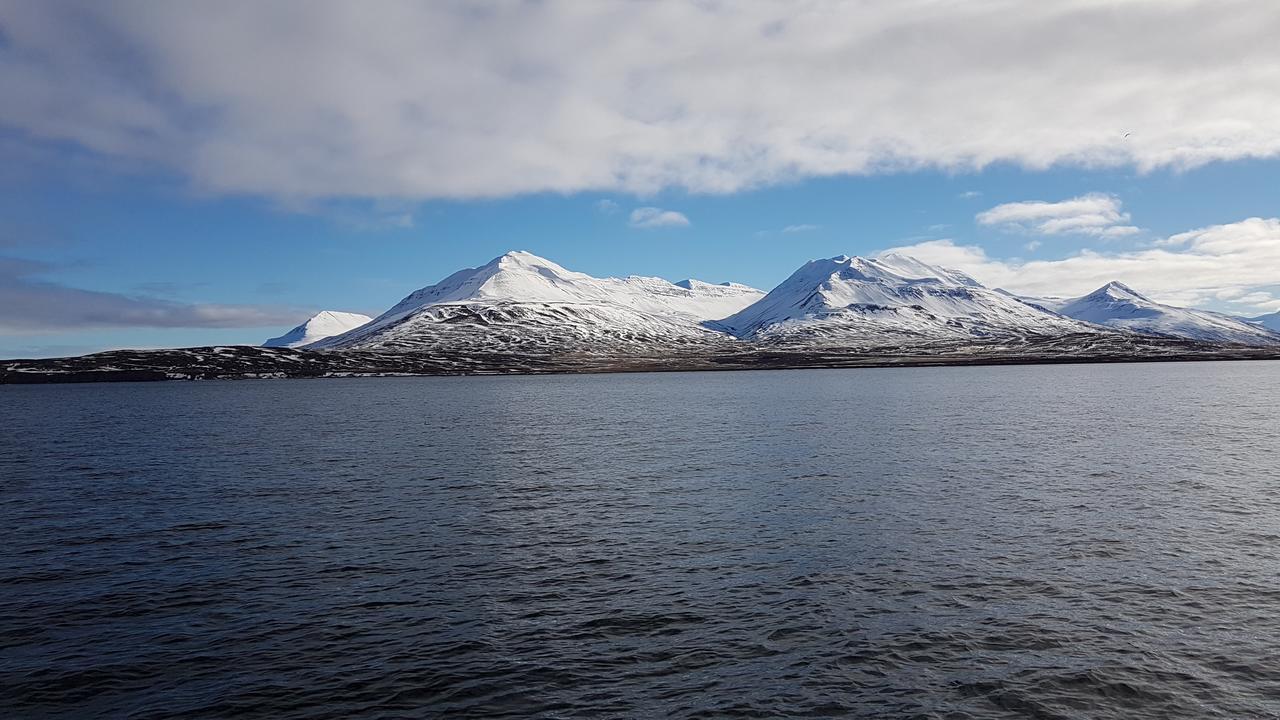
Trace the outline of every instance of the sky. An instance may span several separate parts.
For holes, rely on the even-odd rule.
[[[1280,311],[1280,43],[1280,14],[1272,0],[901,0],[762,2],[330,2],[323,0],[179,3],[0,0],[0,357],[60,356],[115,348],[260,343],[325,308],[376,315],[413,290],[513,249],[527,250],[588,274],[734,281],[770,289],[811,258],[899,251],[968,272],[987,285],[1029,295],[1078,296],[1116,279],[1159,301],[1251,316]]]

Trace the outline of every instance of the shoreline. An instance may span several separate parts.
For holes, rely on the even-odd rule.
[[[0,385],[277,379],[321,379],[351,377],[404,377],[752,371],[763,370],[981,366],[1280,360],[1280,348],[1206,345],[1158,341],[1128,348],[1062,350],[1031,346],[1020,351],[969,346],[905,348],[873,352],[862,349],[820,348],[758,348],[743,352],[674,352],[669,355],[599,355],[583,353],[563,353],[516,355],[315,351],[238,346],[136,351],[113,351],[80,357],[0,361]]]

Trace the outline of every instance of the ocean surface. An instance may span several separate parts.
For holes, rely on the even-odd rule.
[[[1280,718],[1280,362],[833,370],[571,376],[252,381],[0,387],[0,715],[6,718],[701,717],[1072,718]]]

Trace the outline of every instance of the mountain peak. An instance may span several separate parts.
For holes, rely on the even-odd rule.
[[[536,318],[537,322],[569,328],[576,322],[594,323],[609,315],[638,335],[670,322],[695,334],[707,332],[699,323],[731,315],[764,294],[741,285],[719,286],[692,280],[679,286],[656,277],[597,278],[567,269],[554,262],[525,251],[514,250],[498,256],[481,266],[459,270],[437,283],[416,290],[352,336],[344,336],[325,343],[325,347],[348,347],[360,343],[383,342],[379,338],[402,338],[415,327],[433,336],[433,324],[445,323],[441,318],[482,317],[479,323],[496,322],[495,318]]]
[[[738,337],[810,337],[825,342],[833,338],[852,343],[895,343],[911,337],[975,337],[1027,335],[1055,330],[1062,332],[1089,332],[1085,326],[987,289],[963,272],[936,267],[906,255],[891,253],[872,258],[845,255],[810,261],[755,304],[719,322]]]
[[[851,271],[855,274],[865,276],[864,279],[869,279],[879,271],[874,262],[860,256],[851,256],[842,254],[833,257],[816,259],[805,264],[800,271],[808,271],[819,274],[832,274]]]
[[[482,266],[457,271],[440,282],[414,292],[382,316],[380,320],[427,305],[449,302],[502,299],[514,301],[561,301],[575,283],[590,280],[589,276],[569,270],[551,261],[526,251],[514,250],[494,258]]]
[[[492,262],[507,262],[530,263],[549,263],[550,261],[545,259],[530,252],[522,250],[511,250],[495,258]]]
[[[364,314],[327,310],[323,310],[310,317],[307,323],[339,322],[363,319],[363,322],[367,322],[370,318]]]
[[[1062,314],[1079,320],[1122,330],[1148,335],[1183,338],[1205,341],[1265,345],[1280,344],[1280,335],[1268,330],[1265,326],[1252,324],[1243,319],[1204,310],[1171,306],[1148,299],[1121,282],[1111,282],[1087,295],[1067,302],[1057,309]]]
[[[547,259],[524,250],[511,250],[495,258],[477,270],[492,268],[504,270],[526,270],[542,268],[551,269],[558,272],[568,272],[561,266]]]
[[[370,322],[372,318],[363,314],[337,311],[325,310],[317,313],[283,335],[269,339],[263,343],[263,347],[302,347],[326,338],[341,334]]]
[[[1097,299],[1103,299],[1105,298],[1123,300],[1135,300],[1143,302],[1151,302],[1150,300],[1130,287],[1119,281],[1111,281],[1086,297]]]
[[[871,257],[843,255],[811,261],[801,269],[807,273],[835,275],[839,274],[842,280],[887,283],[929,283],[973,287],[983,287],[975,279],[960,271],[931,265],[911,256],[895,252],[890,252]]]

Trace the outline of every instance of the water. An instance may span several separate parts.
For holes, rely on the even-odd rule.
[[[261,381],[0,388],[0,702],[7,717],[771,717],[794,716],[1123,718],[1280,717],[1280,362],[525,377]]]

